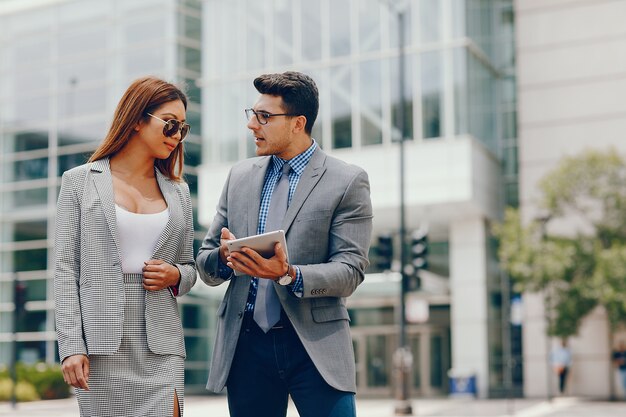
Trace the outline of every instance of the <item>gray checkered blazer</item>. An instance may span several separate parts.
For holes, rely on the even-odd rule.
[[[109,162],[107,158],[79,166],[64,173],[57,206],[54,265],[55,316],[60,358],[62,362],[69,355],[82,354],[113,354],[118,350],[122,336],[125,300],[123,276],[121,266],[112,180]],[[193,254],[193,225],[191,200],[187,184],[171,181],[156,169],[156,175],[159,186],[169,208],[170,216],[167,225],[159,239],[152,257],[163,260],[177,266],[181,274],[178,296],[186,294],[195,285],[196,275]],[[186,355],[182,328],[176,299],[168,288],[158,291],[146,291],[145,319],[148,345],[151,351],[158,354]]]

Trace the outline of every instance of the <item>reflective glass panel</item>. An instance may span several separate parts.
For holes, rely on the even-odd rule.
[[[361,115],[361,130],[362,144],[367,145],[378,144],[382,143],[382,129],[383,125],[381,104],[382,102],[382,95],[381,88],[382,84],[381,75],[381,61],[376,60],[362,62],[360,66],[360,81],[361,89],[360,93]]]
[[[40,158],[36,159],[31,159],[15,161],[8,163],[14,167],[9,174],[9,178],[6,179],[11,182],[16,181],[22,181],[47,178],[48,174],[48,158]]]
[[[352,146],[352,118],[351,95],[351,82],[350,67],[346,66],[342,66],[331,69],[331,103],[332,125],[332,138],[333,148],[346,148]]]
[[[279,65],[286,65],[293,62],[293,8],[291,0],[274,0],[274,19],[275,23],[274,28],[274,64]]]
[[[441,4],[443,3],[439,0],[420,0],[420,30],[421,42],[424,43],[433,42],[441,40],[442,30],[442,23]]]
[[[381,17],[380,12],[381,4],[380,0],[361,0],[357,3],[359,10],[359,17],[358,21],[359,29],[359,47],[360,51],[365,52],[375,51],[380,49],[381,41]]]
[[[333,0],[330,15],[330,29],[331,55],[332,57],[349,55],[351,49],[350,46],[350,0]]]
[[[322,53],[321,11],[320,6],[321,2],[315,1],[301,1],[301,18],[302,26],[301,24],[302,51],[302,55],[305,60],[320,60]]]
[[[421,82],[422,104],[422,134],[424,139],[435,138],[442,136],[443,119],[442,104],[442,97],[443,93],[441,51],[429,51],[421,54]]]

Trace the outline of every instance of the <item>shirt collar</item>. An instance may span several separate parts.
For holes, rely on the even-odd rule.
[[[312,143],[308,149],[293,158],[289,160],[285,160],[280,158],[275,155],[272,155],[272,162],[273,172],[279,172],[282,168],[285,163],[289,163],[292,170],[295,171],[299,177],[303,172],[311,158],[317,146],[316,141],[312,138]]]

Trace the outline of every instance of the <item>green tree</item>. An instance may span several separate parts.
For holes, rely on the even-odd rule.
[[[543,178],[539,185],[542,212],[547,216],[523,225],[517,209],[507,209],[503,223],[495,226],[494,231],[500,241],[499,255],[503,268],[513,279],[517,291],[544,292],[550,335],[564,337],[576,334],[583,318],[597,306],[604,306],[612,328],[626,321],[626,163],[613,149],[605,152],[589,151],[577,156],[564,158],[560,164]],[[549,233],[548,223],[558,223],[566,219],[571,228],[566,234]]]

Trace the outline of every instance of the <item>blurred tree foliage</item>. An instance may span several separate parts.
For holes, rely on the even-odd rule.
[[[543,292],[548,309],[549,325],[548,333],[554,336],[566,337],[576,334],[582,319],[599,304],[606,309],[611,326],[626,322],[626,163],[613,149],[605,152],[588,151],[578,156],[565,158],[554,170],[546,175],[539,184],[545,218],[536,219],[529,224],[522,224],[518,210],[510,208],[506,210],[504,222],[494,227],[494,232],[500,241],[499,256],[503,267],[513,279],[517,291]],[[562,236],[549,233],[546,223],[559,222],[566,218],[572,229]]]

